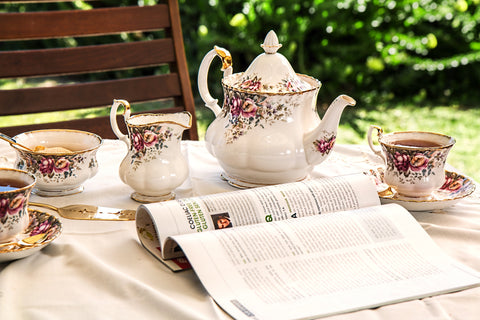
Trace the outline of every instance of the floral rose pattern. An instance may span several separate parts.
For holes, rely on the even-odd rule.
[[[29,218],[29,224],[23,233],[27,236],[33,236],[38,234],[45,233],[45,237],[41,243],[35,244],[34,243],[33,247],[38,246],[42,246],[55,239],[61,233],[62,227],[61,223],[55,216],[39,211],[30,209],[28,210]],[[24,249],[20,245],[16,244],[11,245],[0,249],[0,252],[7,252]]]
[[[303,82],[299,79],[282,79],[281,83],[269,85],[263,83],[261,78],[256,75],[252,77],[237,77],[225,87],[225,98],[222,110],[222,116],[229,120],[225,131],[226,143],[232,143],[240,137],[246,135],[248,131],[256,127],[264,127],[279,121],[285,121],[292,116],[293,110],[299,106],[296,96],[286,95],[281,98],[267,94],[262,94],[262,92],[291,93],[304,91],[310,88],[308,84]]]
[[[245,135],[249,130],[259,126],[263,128],[267,125],[271,125],[277,121],[284,121],[293,114],[291,108],[296,108],[298,105],[293,102],[287,106],[287,104],[281,103],[272,104],[272,99],[266,95],[245,93],[232,90],[227,90],[224,105],[222,109],[224,117],[228,119],[228,123],[225,129],[226,143],[232,143],[240,137]]]
[[[141,127],[129,126],[128,130],[131,143],[131,149],[130,152],[134,153],[131,157],[131,163],[134,170],[136,170],[141,163],[146,161],[150,161],[154,159],[162,153],[163,149],[168,148],[167,142],[171,141],[173,139],[181,140],[182,137],[181,132],[174,135],[174,128],[164,125],[152,125],[150,126],[143,126]]]
[[[274,99],[270,98],[268,95],[254,94],[232,90],[227,90],[226,93],[224,105],[222,109],[223,116],[228,119],[228,124],[225,129],[226,143],[232,143],[240,137],[244,135],[250,130],[257,126],[264,127],[270,125],[278,121],[284,121],[293,114],[291,108],[295,108],[299,105],[293,102],[287,106],[287,103],[272,103]]]
[[[397,149],[393,147],[383,145],[387,155],[387,167],[393,171],[403,183],[415,183],[415,181],[421,180],[435,173],[432,170],[441,164],[447,156],[449,149],[441,150],[429,150],[421,152],[414,150]]]
[[[475,190],[475,182],[469,178],[458,173],[450,171],[445,171],[445,181],[443,185],[433,193],[435,201],[453,200],[465,197]],[[383,167],[378,167],[364,172],[364,174],[370,177],[374,181],[379,193],[387,191],[382,197],[389,197],[394,196],[392,199],[396,199],[394,195],[384,180],[385,171]]]
[[[46,155],[39,153],[31,153],[19,151],[20,155],[17,165],[17,169],[26,170],[36,174],[41,173],[42,178],[50,182],[61,182],[67,178],[76,176],[75,171],[80,170],[80,166],[88,160],[88,155],[84,153],[67,155],[63,154],[55,155]],[[97,166],[96,160],[92,159],[88,165],[91,168]]]
[[[314,150],[321,153],[323,155],[327,155],[332,149],[334,145],[336,140],[336,136],[335,133],[326,133],[323,139],[318,140],[314,140],[313,144],[314,146]]]
[[[39,170],[42,174],[46,175],[50,174],[53,170],[54,164],[55,163],[53,159],[54,158],[48,158],[42,157],[39,162],[38,165]]]
[[[31,189],[27,190],[29,191],[25,191],[14,193],[7,193],[0,195],[0,230],[9,230],[13,228],[15,223],[22,217],[26,214],[27,210],[23,210],[23,206],[29,196]]]
[[[255,76],[253,77],[255,78],[249,79],[248,77],[242,82],[238,84],[237,85],[242,89],[253,91],[260,91],[261,87],[261,82],[259,77]]]
[[[470,179],[461,175],[457,174],[453,172],[446,171],[445,181],[443,185],[440,189],[442,191],[447,193],[451,196],[455,195],[459,193],[463,192],[470,187],[474,183]]]
[[[302,81],[298,78],[287,78],[281,79],[280,83],[276,83],[270,84],[262,83],[262,79],[258,75],[248,76],[243,77],[241,72],[233,82],[232,80],[231,86],[245,90],[257,92],[261,91],[268,92],[282,93],[289,92],[299,92],[307,90],[311,88],[308,84]]]

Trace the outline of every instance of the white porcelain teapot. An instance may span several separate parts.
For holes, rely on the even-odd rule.
[[[342,94],[334,100],[321,121],[316,109],[316,99],[322,82],[309,76],[295,73],[287,59],[277,51],[281,46],[274,31],[270,31],[261,46],[265,51],[254,60],[245,72],[232,74],[232,59],[229,51],[216,46],[205,56],[200,66],[198,77],[199,92],[207,107],[215,113],[216,118],[208,127],[205,138],[207,150],[216,157],[224,171],[223,176],[230,184],[241,187],[251,187],[299,181],[307,177],[314,166],[321,163],[329,154],[335,141],[341,113],[347,105],[356,105],[355,99]],[[223,108],[218,105],[218,101],[210,95],[207,84],[208,69],[215,56],[219,56],[222,61],[224,99]]]

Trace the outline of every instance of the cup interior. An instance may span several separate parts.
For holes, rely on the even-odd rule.
[[[190,113],[185,111],[186,112],[170,113],[171,114],[166,113],[164,114],[160,113],[156,114],[150,113],[139,114],[131,116],[127,121],[128,125],[135,126],[142,126],[154,124],[166,123],[171,122],[169,123],[177,124],[183,127],[187,128],[191,128],[191,120],[192,118]]]
[[[408,149],[439,149],[452,147],[455,143],[455,139],[449,136],[437,133],[432,132],[412,131],[405,131],[403,132],[396,132],[384,135],[379,138],[379,143],[392,147]]]
[[[8,193],[21,191],[24,189],[32,188],[35,184],[36,180],[34,176],[27,172],[15,169],[0,168],[0,195]]]
[[[90,151],[99,148],[102,143],[102,139],[98,135],[88,132],[76,130],[70,130],[54,129],[52,130],[39,130],[26,132],[13,137],[17,142],[28,147],[33,150],[37,147],[40,146],[47,148],[51,148],[62,147],[71,151],[74,153],[80,153]],[[18,149],[19,147],[12,145],[14,147]],[[49,152],[41,152],[45,154]]]

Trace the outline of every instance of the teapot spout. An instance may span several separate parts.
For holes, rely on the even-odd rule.
[[[310,132],[305,134],[304,141],[304,148],[306,155],[307,162],[311,165],[316,165],[325,160],[333,147],[336,140],[336,137],[341,115],[346,106],[355,106],[356,102],[354,99],[346,95],[340,95],[331,103],[319,126]]]

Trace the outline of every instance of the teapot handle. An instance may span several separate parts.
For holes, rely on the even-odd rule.
[[[205,102],[205,106],[212,110],[216,116],[220,113],[221,109],[218,103],[218,99],[214,99],[210,94],[208,88],[208,70],[213,59],[217,55],[222,61],[222,69],[224,78],[232,74],[233,69],[232,66],[232,59],[230,53],[225,49],[220,47],[214,46],[214,48],[206,54],[201,63],[198,74],[198,87],[201,98]]]
[[[111,127],[115,135],[129,147],[129,141],[128,136],[122,133],[119,128],[117,122],[117,118],[116,116],[118,107],[122,105],[124,106],[124,111],[123,113],[124,119],[128,119],[130,117],[131,111],[129,102],[125,100],[119,99],[114,99],[113,102],[110,113],[110,119]]]
[[[383,129],[381,127],[374,125],[370,125],[367,135],[367,138],[369,146],[371,150],[385,161],[386,161],[386,159],[382,152],[380,148],[376,147],[373,143],[372,138],[372,132],[375,128],[377,131],[377,137],[379,138],[381,137],[383,133]]]

